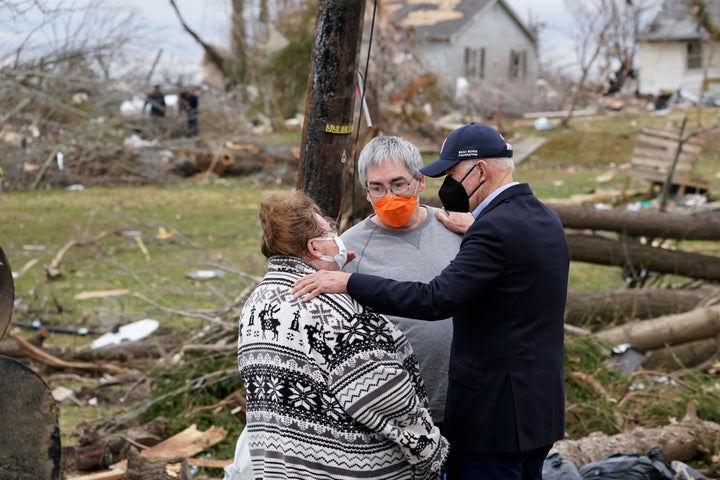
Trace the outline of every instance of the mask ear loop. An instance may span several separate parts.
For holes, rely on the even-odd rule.
[[[469,175],[472,171],[477,165],[475,164],[473,164],[472,168],[469,170],[468,171],[464,176],[459,182],[461,185],[464,181]]]
[[[477,191],[485,182],[485,180],[482,180],[472,192],[468,194],[468,199],[472,197]],[[466,174],[466,176],[462,179],[464,180],[469,174],[472,169]],[[473,164],[473,170],[476,166],[477,168],[477,164]]]
[[[418,199],[417,195],[419,187],[420,181],[420,179],[417,179],[413,178],[416,182],[416,186],[415,191],[412,196],[413,196],[417,199],[416,200]]]

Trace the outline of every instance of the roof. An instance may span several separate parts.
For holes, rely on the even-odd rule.
[[[446,41],[462,28],[467,22],[495,4],[499,4],[525,32],[533,42],[537,41],[535,36],[507,4],[504,0],[385,0],[384,7],[393,22],[402,27],[414,29],[420,37],[433,41]]]
[[[687,3],[683,0],[665,0],[661,9],[645,31],[639,38],[646,41],[689,40],[694,40],[703,38],[707,38],[708,34],[704,29],[699,26],[697,21],[693,16]],[[705,0],[707,11],[710,15],[714,24],[718,25],[720,18],[720,0]]]

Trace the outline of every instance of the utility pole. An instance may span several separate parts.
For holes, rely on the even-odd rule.
[[[297,180],[297,188],[307,193],[332,218],[338,219],[342,200],[344,169],[346,163],[351,157],[356,74],[359,53],[362,37],[365,0],[319,0],[310,70]]]

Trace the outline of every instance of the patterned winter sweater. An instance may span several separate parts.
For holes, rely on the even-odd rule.
[[[297,257],[275,256],[269,259],[268,272],[243,307],[239,322],[238,365],[246,386],[247,406],[247,425],[253,470],[256,479],[437,479],[450,447],[432,422],[427,406],[427,400],[415,357],[405,337],[384,317],[364,308],[347,295],[321,295],[308,302],[293,299],[290,291],[296,278],[317,270]]]

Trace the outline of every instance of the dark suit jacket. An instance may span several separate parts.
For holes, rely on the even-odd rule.
[[[454,318],[454,333],[449,372],[450,379],[446,409],[445,432],[454,452],[496,453],[528,451],[549,445],[564,436],[563,318],[566,299],[570,249],[559,217],[535,197],[526,183],[507,188],[486,207],[465,234],[459,252],[451,264],[429,283],[399,282],[371,275],[352,274],[348,283],[348,292],[361,303],[383,313],[422,319]]]

